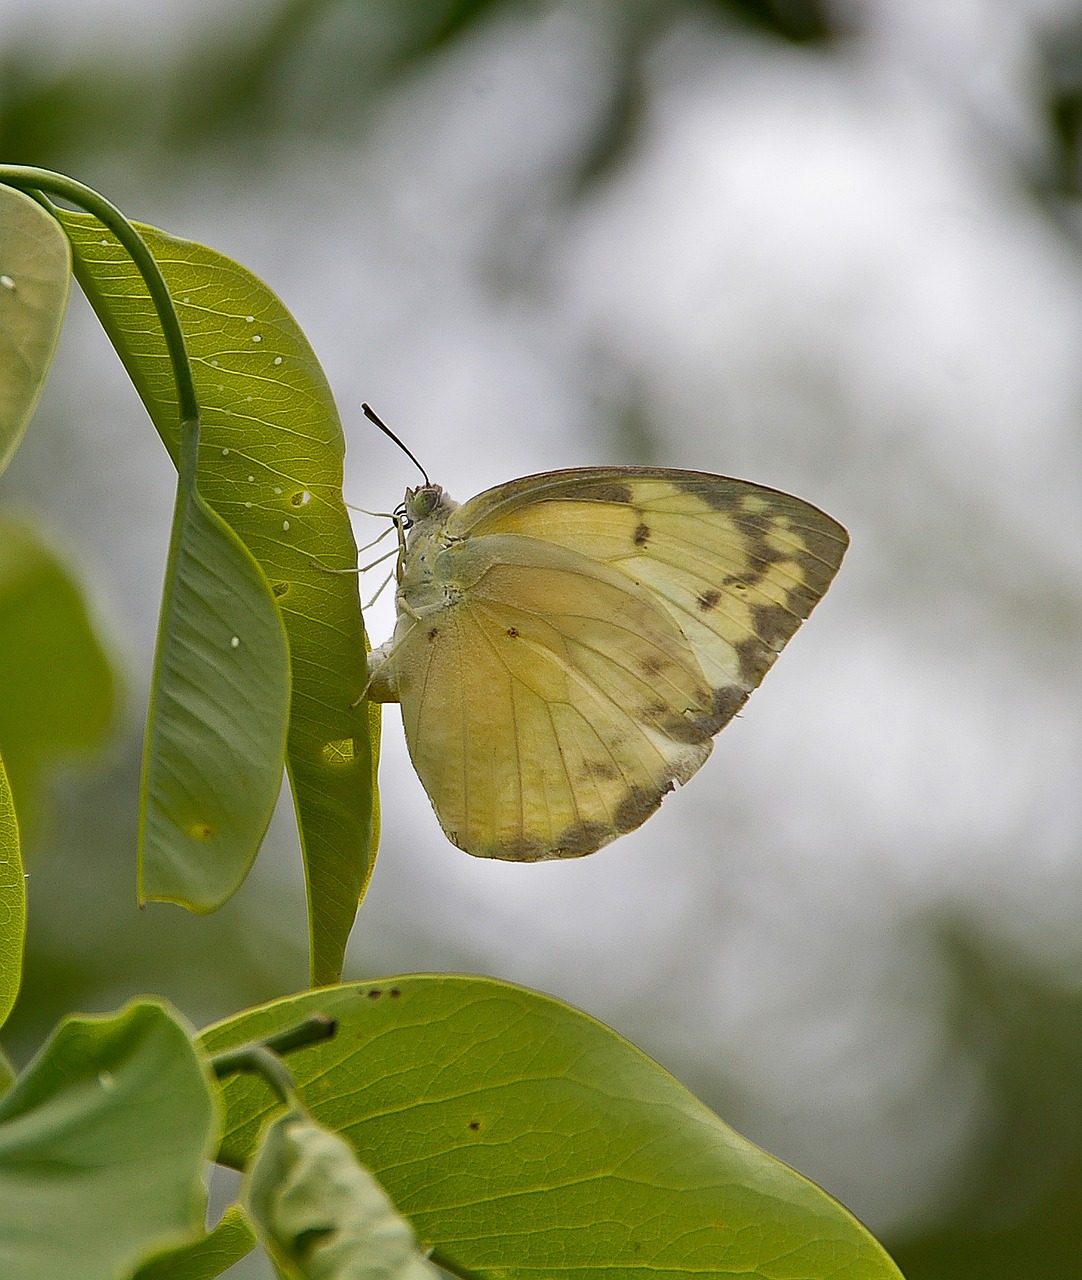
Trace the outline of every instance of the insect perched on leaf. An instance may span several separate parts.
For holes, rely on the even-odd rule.
[[[732,719],[827,589],[849,544],[846,529],[812,505],[773,489],[707,473],[664,468],[589,467],[531,475],[497,486],[459,506],[435,483],[408,489],[398,512],[397,621],[392,639],[369,655],[369,699],[400,702],[410,756],[450,841],[477,856],[523,861],[586,855],[646,821],[677,782],[685,783],[710,755],[713,736]]]

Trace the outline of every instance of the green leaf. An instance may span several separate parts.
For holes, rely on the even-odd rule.
[[[287,763],[295,801],[307,875],[313,983],[335,981],[358,903],[372,872],[373,752],[379,709],[352,705],[365,685],[365,644],[354,574],[327,572],[355,568],[355,545],[341,495],[343,437],[330,391],[318,362],[295,321],[267,286],[231,260],[203,246],[140,227],[175,298],[193,366],[203,416],[198,489],[247,545],[269,579],[287,628],[293,665],[293,701]],[[114,239],[93,217],[63,213],[60,217],[73,243],[76,274],[118,351],[168,449],[178,457],[177,408],[160,338],[142,282]]]
[[[127,1274],[151,1252],[203,1237],[206,1195],[200,1174],[213,1146],[217,1116],[204,1067],[178,1018],[159,1003],[136,1001],[116,1015],[101,1018],[75,1017],[66,1020],[0,1103],[0,1272],[6,1280],[55,1280],[59,1277],[108,1280]]]
[[[0,932],[0,1026],[5,1022],[13,1006],[21,984],[23,952],[26,926],[26,894],[17,818],[3,761],[0,757],[0,920],[3,926]]]
[[[39,399],[56,347],[67,306],[71,274],[71,257],[68,241],[52,216],[30,197],[8,187],[0,185],[0,474],[6,469],[19,444]]]
[[[218,908],[236,891],[251,868],[274,810],[281,783],[289,709],[289,655],[284,626],[261,570],[234,532],[203,502],[192,486],[191,468],[181,468],[176,516],[165,585],[147,727],[141,795],[140,900],[172,901],[201,913]]]
[[[239,1205],[232,1205],[226,1211],[214,1229],[199,1241],[164,1252],[145,1263],[132,1275],[132,1280],[210,1280],[222,1274],[254,1248],[256,1237],[245,1213]]]
[[[67,571],[31,527],[12,517],[0,515],[0,696],[0,751],[3,755],[24,840],[33,839],[41,820],[41,773],[71,755],[90,753],[102,745],[112,725],[117,697],[117,680],[110,659],[97,635],[80,592]]]
[[[397,1211],[378,1181],[359,1164],[349,1144],[305,1115],[292,1110],[271,1123],[261,1141],[245,1181],[248,1207],[269,1255],[286,1275],[301,1280],[436,1280],[439,1274],[421,1251],[411,1226]]]
[[[811,1280],[897,1280],[900,1274],[874,1239],[826,1193],[737,1135],[656,1064],[606,1026],[550,998],[492,980],[464,977],[408,976],[374,984],[353,984],[282,1000],[208,1028],[198,1040],[211,1053],[270,1035],[317,1011],[339,1020],[335,1039],[290,1055],[288,1061],[306,1105],[318,1121],[346,1137],[447,1271],[477,1277],[567,1280],[645,1280],[663,1270],[669,1280],[721,1276]],[[226,1121],[219,1159],[239,1167],[253,1154],[261,1125],[278,1106],[265,1085],[249,1075],[225,1083]]]

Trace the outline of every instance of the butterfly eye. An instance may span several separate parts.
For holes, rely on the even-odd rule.
[[[411,492],[408,502],[409,514],[413,521],[422,519],[430,515],[439,505],[442,493],[441,487],[437,485],[419,487]]]

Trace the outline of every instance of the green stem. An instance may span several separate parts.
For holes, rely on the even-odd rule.
[[[337,1020],[319,1012],[308,1017],[293,1027],[265,1039],[261,1043],[276,1054],[283,1055],[294,1050],[333,1038],[337,1030]]]
[[[295,1092],[292,1074],[279,1055],[332,1038],[337,1030],[337,1020],[318,1013],[308,1017],[298,1024],[261,1041],[213,1056],[209,1059],[211,1069],[219,1080],[242,1071],[261,1075],[282,1101],[295,1108],[303,1109]]]
[[[218,1079],[244,1072],[260,1075],[281,1101],[293,1109],[304,1109],[295,1090],[292,1074],[281,1058],[263,1045],[255,1044],[213,1057],[210,1061],[211,1068]]]
[[[199,407],[182,329],[170,294],[157,262],[134,227],[115,206],[94,190],[71,178],[48,170],[29,166],[0,165],[0,182],[33,196],[48,209],[53,209],[44,193],[59,197],[89,212],[108,228],[127,251],[143,279],[160,321],[176,384],[182,431],[185,425],[198,422]]]

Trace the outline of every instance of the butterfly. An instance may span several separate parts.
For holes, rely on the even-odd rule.
[[[435,483],[408,489],[395,517],[400,541],[394,634],[369,656],[369,699],[400,702],[410,756],[448,839],[472,855],[525,862],[585,855],[643,824],[677,783],[686,783],[710,755],[714,736],[734,717],[832,581],[848,545],[848,533],[838,522],[797,497],[740,480],[668,468],[602,467],[554,471],[511,480],[458,505]]]

